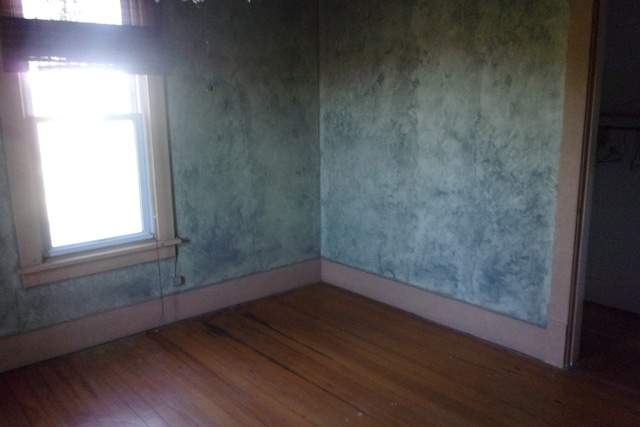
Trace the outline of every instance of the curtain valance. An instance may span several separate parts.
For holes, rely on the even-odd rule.
[[[0,17],[0,35],[2,46],[3,69],[9,72],[28,71],[28,62],[33,61],[48,63],[54,66],[73,66],[83,64],[89,64],[113,67],[133,73],[144,74],[158,74],[162,72],[164,55],[161,30],[153,13],[149,13],[149,8],[157,7],[152,0],[150,5],[144,6],[148,1],[126,1],[122,0],[123,22],[130,24],[142,23],[147,25],[115,25],[33,19],[5,15]],[[20,13],[20,8],[15,1],[3,0],[2,13]]]

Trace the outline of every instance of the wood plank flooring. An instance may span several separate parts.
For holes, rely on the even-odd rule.
[[[587,363],[565,372],[339,289],[319,284],[178,324],[162,330],[0,374],[0,426],[308,426],[364,425],[369,426],[640,426],[640,388],[637,382],[622,382]],[[597,351],[597,340],[590,344]]]

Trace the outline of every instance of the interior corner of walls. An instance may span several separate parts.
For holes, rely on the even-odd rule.
[[[120,308],[15,336],[0,338],[0,372],[12,369],[109,342],[159,327],[174,322],[201,315],[253,300],[288,291],[321,281],[321,263],[319,258],[209,286],[188,291],[128,307]]]

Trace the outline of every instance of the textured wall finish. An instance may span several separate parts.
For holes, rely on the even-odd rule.
[[[189,3],[167,2],[166,35],[172,55],[167,78],[178,234],[189,242],[181,247],[178,268],[194,285],[207,284],[318,257],[320,237],[318,111],[317,8],[312,3],[293,0],[274,1],[210,1],[196,7]],[[204,26],[205,12],[209,22],[207,34],[211,49],[207,58]],[[206,90],[210,78],[213,91]]]
[[[539,325],[546,323],[560,139],[567,30],[568,0],[519,1],[477,0],[408,1],[320,0],[320,22],[318,26],[317,2],[293,0],[216,0],[195,6],[191,2],[161,1],[168,52],[167,88],[177,230],[185,240],[175,267],[172,259],[24,290],[15,271],[18,263],[3,149],[0,159],[0,337],[19,334],[74,319],[159,298],[161,287],[167,295],[316,258],[320,253],[320,231],[323,257]],[[173,274],[185,275],[188,283],[180,289],[171,285]],[[206,55],[205,32],[210,39],[210,55]],[[204,32],[204,7],[210,24]],[[213,91],[205,90],[210,78]]]
[[[0,337],[15,335],[113,309],[138,304],[158,298],[162,287],[164,294],[180,292],[317,258],[320,244],[317,29],[317,4],[290,0],[251,1],[217,0],[206,3],[212,50],[208,61],[204,43],[204,5],[169,1],[161,3],[169,55],[167,87],[177,231],[188,242],[180,248],[177,266],[172,259],[24,290],[16,273],[18,260],[3,147],[0,154]],[[174,267],[188,282],[180,289],[173,286]],[[214,91],[206,91],[208,75],[214,78]]]
[[[563,106],[563,91],[569,6],[567,1],[475,1],[453,0],[437,2],[322,1],[320,21],[322,196],[322,255],[327,259],[407,283],[539,325],[547,322],[555,203]]]

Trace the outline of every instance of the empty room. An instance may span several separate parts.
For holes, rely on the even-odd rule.
[[[0,0],[0,249],[0,426],[289,426],[640,425],[640,314],[587,304],[589,229],[596,155],[599,101],[602,85],[607,4],[597,0],[401,0]],[[597,316],[619,319],[594,331]],[[623,348],[624,358],[607,358],[615,346]]]

